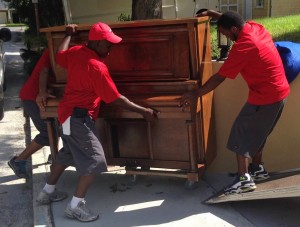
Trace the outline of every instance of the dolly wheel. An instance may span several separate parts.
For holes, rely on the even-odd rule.
[[[189,180],[186,180],[185,184],[185,188],[189,190],[196,189],[197,187],[197,183],[196,185],[197,182]]]

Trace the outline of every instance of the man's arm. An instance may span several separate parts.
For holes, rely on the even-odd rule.
[[[197,17],[206,16],[208,16],[216,20],[220,19],[219,18],[222,14],[222,13],[212,10],[207,10],[205,11],[204,11],[198,14],[196,14]]]
[[[140,113],[147,121],[152,121],[157,119],[158,117],[159,112],[150,108],[146,108],[136,104],[124,96],[122,94],[120,97],[113,102],[112,103],[113,105],[117,105],[122,107],[123,108],[130,110],[134,112]]]
[[[75,24],[69,24],[71,25],[67,25],[66,28],[65,32],[65,36],[62,42],[59,46],[57,51],[67,50],[69,47],[70,42],[71,40],[71,36],[77,33],[77,25]]]
[[[214,74],[205,84],[198,89],[186,93],[181,97],[179,107],[183,108],[196,102],[198,98],[208,93],[213,90],[222,83],[225,79],[226,78],[217,74]]]
[[[48,83],[49,69],[46,67],[44,67],[41,71],[39,78],[39,93],[37,97],[36,98],[36,102],[40,109],[43,111],[45,110],[46,102],[47,102],[47,98],[55,98],[55,96],[54,96],[49,93],[48,92]]]

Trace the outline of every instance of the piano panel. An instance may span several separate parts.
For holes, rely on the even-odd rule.
[[[176,29],[179,26],[161,26],[158,31],[152,28],[134,28],[123,30],[125,29],[115,29],[114,32],[123,38],[122,42],[114,46],[113,47],[109,56],[105,60],[114,81],[152,81],[167,80],[171,81],[180,80],[186,80],[190,78],[189,63],[189,49],[185,48],[188,46],[188,39],[187,30],[182,28]]]

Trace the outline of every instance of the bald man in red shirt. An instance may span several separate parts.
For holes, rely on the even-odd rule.
[[[154,121],[157,117],[157,112],[149,108],[145,108],[132,102],[119,93],[109,73],[108,69],[103,60],[109,53],[113,45],[121,42],[122,38],[114,34],[109,26],[100,22],[93,25],[90,30],[87,44],[74,46],[69,48],[71,36],[76,33],[76,25],[70,25],[66,27],[66,36],[60,46],[56,58],[57,63],[66,69],[68,76],[64,94],[58,108],[58,118],[62,126],[63,151],[59,152],[53,165],[51,173],[44,188],[37,198],[37,202],[44,204],[61,200],[66,198],[66,194],[55,190],[55,186],[60,176],[68,166],[74,165],[79,178],[75,192],[65,211],[66,216],[70,218],[74,218],[82,222],[87,222],[94,221],[100,216],[87,208],[86,203],[84,199],[87,191],[97,173],[101,173],[107,171],[107,165],[103,149],[100,142],[95,134],[95,121],[98,115],[101,100],[107,103],[113,103],[122,107],[141,114],[148,121]]]
[[[241,193],[255,190],[256,186],[254,181],[260,181],[268,178],[269,176],[262,163],[262,153],[267,137],[272,131],[281,115],[286,99],[290,91],[280,56],[268,31],[261,25],[252,21],[246,22],[243,19],[238,13],[229,11],[222,14],[212,10],[203,11],[199,16],[210,16],[218,20],[217,25],[220,32],[234,42],[229,54],[228,58],[217,73],[212,76],[206,83],[197,90],[187,93],[182,96],[179,104],[182,109],[194,102],[201,96],[213,90],[223,82],[226,78],[233,79],[240,73],[247,84],[249,89],[249,95],[246,103],[237,117],[232,127],[228,142],[226,147],[237,155],[238,175],[232,184],[224,189],[225,194]],[[248,165],[248,158],[252,158],[252,163]]]

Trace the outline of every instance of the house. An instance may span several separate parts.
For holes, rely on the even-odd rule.
[[[0,24],[12,23],[12,13],[11,9],[8,8],[8,3],[1,0],[0,1]]]
[[[204,8],[212,9],[223,12],[230,10],[237,11],[246,19],[265,17],[275,17],[287,15],[300,14],[300,0],[284,0],[286,1],[278,0],[162,0],[163,16],[164,19],[181,18],[194,16],[199,9]],[[63,0],[66,16],[69,22],[78,23],[92,23],[98,21],[111,22],[115,22],[122,13],[127,15],[131,15],[131,6],[132,0],[112,0],[108,1],[94,0],[85,0],[84,10],[82,10],[82,0]]]

